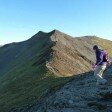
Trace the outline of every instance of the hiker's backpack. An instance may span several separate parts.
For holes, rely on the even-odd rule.
[[[102,51],[103,59],[104,62],[108,62],[109,60],[109,56],[107,52],[106,51]]]

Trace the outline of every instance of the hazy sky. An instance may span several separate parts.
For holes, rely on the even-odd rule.
[[[0,44],[3,44],[16,41],[20,41],[25,40],[29,38],[40,30],[48,32],[54,29],[57,29],[69,34],[75,37],[75,36],[94,35],[100,36],[100,37],[112,40],[112,0],[0,0]]]

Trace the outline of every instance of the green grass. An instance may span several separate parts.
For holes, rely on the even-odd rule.
[[[45,69],[40,66],[41,67],[34,68],[30,68],[29,71],[25,71],[21,73],[21,71],[16,74],[15,75],[15,76],[5,78],[2,84],[2,88],[0,88],[0,111],[3,112],[4,112],[14,107],[24,106],[30,104],[34,103],[40,99],[43,96],[48,92],[45,91],[49,91],[51,88],[55,90],[54,86],[55,87],[59,86],[61,84],[65,83],[70,78],[59,78],[53,77],[55,76],[51,74],[46,72]],[[21,68],[24,69],[24,68],[25,67]],[[31,74],[34,73],[36,74]]]
[[[46,41],[46,39],[42,40],[38,42],[40,43],[34,44],[36,45],[31,46],[27,49],[17,58],[7,65],[5,74],[0,77],[0,112],[6,112],[10,110],[12,108],[24,106],[31,104],[33,104],[46,95],[49,90],[55,91],[61,84],[63,84],[69,80],[71,78],[61,78],[55,77],[55,75],[51,73],[46,69],[45,64],[46,58],[49,58],[45,55],[51,52],[51,48],[52,44],[47,44],[45,47]],[[30,53],[31,57],[27,57]],[[39,63],[40,62],[42,63]]]

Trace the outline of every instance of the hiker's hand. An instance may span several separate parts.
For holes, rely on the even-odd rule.
[[[109,67],[112,63],[111,61],[108,61],[107,63],[107,67]]]
[[[112,61],[110,61],[109,63],[111,66],[112,62]]]
[[[93,70],[95,70],[97,66],[96,64],[93,64],[92,67]]]

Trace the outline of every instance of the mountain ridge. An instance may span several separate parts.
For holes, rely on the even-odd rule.
[[[54,91],[62,85],[64,84],[74,77],[75,75],[82,74],[91,70],[91,65],[95,60],[95,56],[92,49],[93,45],[96,44],[100,46],[103,49],[107,50],[107,51],[112,57],[112,42],[104,39],[96,38],[74,38],[57,30],[53,30],[52,32],[46,33],[41,31],[36,34],[29,39],[25,41],[17,43],[10,44],[0,47],[0,100],[1,98],[0,105],[3,105],[1,106],[0,111],[6,112],[12,108],[19,107],[32,104],[37,102],[38,101],[44,96],[49,93],[50,89]]]

